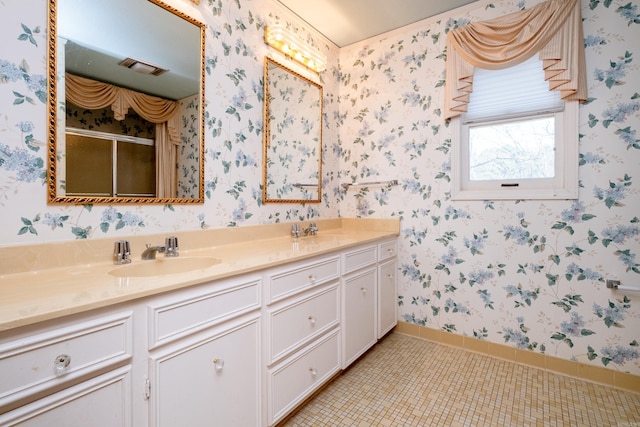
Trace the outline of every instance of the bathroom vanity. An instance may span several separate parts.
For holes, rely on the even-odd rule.
[[[292,239],[285,224],[179,234],[182,250],[175,266],[158,254],[158,269],[170,274],[158,275],[134,254],[132,263],[121,267],[87,258],[56,268],[45,268],[56,260],[43,261],[44,269],[19,271],[0,276],[3,297],[0,306],[0,425],[131,426],[221,425],[270,426],[277,424],[327,381],[351,364],[397,323],[396,256],[399,222],[394,220],[339,220],[318,221],[319,234]],[[55,243],[51,248],[18,247],[23,259],[46,259],[38,250],[57,250]],[[141,242],[161,236],[132,237],[131,248],[144,248]],[[96,242],[91,254],[107,243]]]

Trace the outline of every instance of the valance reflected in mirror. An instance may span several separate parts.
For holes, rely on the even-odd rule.
[[[279,203],[317,203],[321,201],[322,131],[322,86],[308,79],[270,58],[266,56],[264,74],[264,130],[263,201]]]
[[[204,63],[204,25],[174,8],[157,0],[116,0],[87,2],[83,0],[49,0],[49,202],[57,203],[202,203],[204,199],[203,155]]]

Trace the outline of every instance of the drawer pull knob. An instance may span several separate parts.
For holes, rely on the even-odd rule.
[[[311,273],[308,277],[309,281],[311,282],[315,282],[316,280],[316,276],[312,274]]]
[[[71,361],[71,357],[66,354],[61,354],[56,357],[54,361],[54,371],[55,375],[62,375],[67,372],[70,366]]]
[[[361,288],[362,293],[366,294],[367,293],[367,289],[364,287]]]
[[[390,273],[386,276],[390,279],[393,279],[393,274]]]
[[[387,249],[388,253],[393,254],[394,250],[391,248],[389,248]]]
[[[213,363],[217,371],[221,371],[223,369],[224,365],[224,360],[222,359],[217,358],[213,360]]]
[[[311,325],[315,325],[316,321],[316,317],[312,315],[308,317],[309,322],[310,320]]]
[[[311,375],[315,377],[316,376],[318,372],[317,373],[317,369],[313,368],[309,368],[309,373],[310,371]]]

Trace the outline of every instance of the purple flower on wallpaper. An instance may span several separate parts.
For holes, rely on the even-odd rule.
[[[624,123],[628,117],[640,110],[640,101],[636,101],[629,103],[622,103],[613,108],[608,108],[602,112],[603,119],[603,127],[608,128],[611,123]]]
[[[508,225],[503,227],[503,230],[505,234],[505,239],[511,239],[515,241],[519,245],[527,245],[531,234],[525,228],[518,226],[514,226]]]
[[[0,59],[0,81],[10,82],[14,82],[19,80],[23,78],[24,74],[22,70],[16,65],[4,59]]]
[[[487,281],[493,279],[495,275],[492,271],[488,270],[479,270],[477,271],[473,271],[468,274],[468,278],[470,282],[470,287],[476,284],[483,285]]]
[[[625,175],[623,179],[616,183],[609,181],[609,188],[603,189],[594,186],[594,195],[600,200],[604,201],[607,208],[624,206],[620,202],[626,198],[626,193],[631,183],[631,176]]]
[[[635,24],[640,24],[640,14],[638,14],[638,6],[629,2],[623,6],[618,7],[616,10],[622,17],[628,20],[628,26]]]
[[[602,231],[603,243],[606,246],[611,243],[620,244],[625,242],[626,240],[634,237],[640,235],[640,227],[636,226],[617,225],[615,228],[607,228]]]
[[[626,363],[628,361],[640,358],[640,353],[638,349],[630,348],[627,349],[619,345],[614,348],[610,347],[605,347],[601,350],[603,362],[606,366],[608,362],[612,362],[619,365]]]
[[[567,335],[577,337],[582,336],[582,332],[585,326],[585,322],[583,318],[579,313],[575,312],[571,312],[571,320],[567,321],[561,322],[561,332]]]
[[[590,35],[586,35],[584,43],[585,43],[585,47],[591,47],[596,46],[603,45],[607,44],[606,39],[605,39],[601,36]]]
[[[572,204],[571,208],[562,211],[561,216],[562,220],[568,222],[577,223],[582,222],[583,218],[584,212],[585,214],[586,208],[583,202],[579,200],[575,200]]]
[[[604,159],[601,155],[588,152],[590,153],[581,153],[579,156],[580,160],[579,163],[582,167],[582,165],[591,164],[604,164],[606,163]]]
[[[511,328],[503,328],[503,334],[505,342],[510,342],[516,345],[517,348],[524,349],[529,346],[529,338],[520,331],[519,330],[515,330]]]
[[[461,259],[457,258],[457,251],[454,247],[450,246],[449,247],[447,254],[442,255],[441,258],[443,264],[446,265],[452,266],[453,265],[459,264],[463,262]]]
[[[16,180],[21,182],[30,183],[40,179],[44,180],[46,176],[45,166],[42,158],[34,156],[28,151],[22,148],[16,147],[11,147],[8,145],[0,145],[0,168],[16,172]]]

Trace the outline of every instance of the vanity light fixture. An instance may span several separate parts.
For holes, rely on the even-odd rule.
[[[265,31],[264,38],[266,43],[282,53],[286,56],[296,61],[315,72],[318,73],[325,70],[326,66],[326,57],[317,49],[307,43],[301,38],[279,23],[265,26]]]

